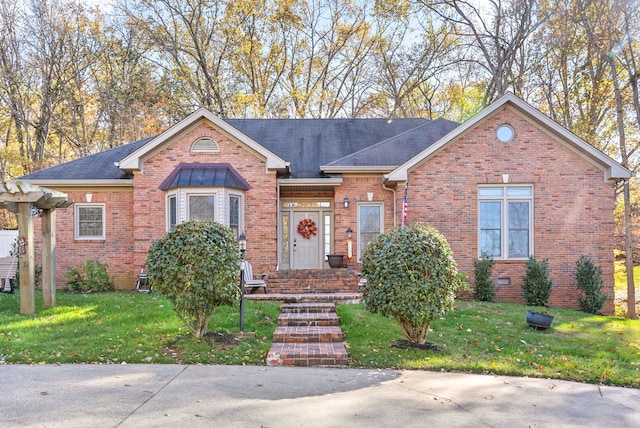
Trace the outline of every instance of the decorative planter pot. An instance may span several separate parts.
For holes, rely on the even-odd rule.
[[[344,266],[344,255],[342,254],[329,254],[327,255],[329,266],[332,268],[343,268]]]
[[[526,319],[528,324],[532,327],[536,329],[546,329],[550,327],[553,320],[554,316],[543,312],[539,312],[527,311]]]

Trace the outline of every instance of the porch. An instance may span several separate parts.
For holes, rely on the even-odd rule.
[[[358,284],[360,280],[359,271],[344,269],[303,269],[299,270],[285,270],[269,273],[267,279],[269,293],[265,295],[259,290],[254,293],[248,292],[247,299],[271,300],[289,302],[325,301],[329,302],[352,303],[360,301],[361,295],[358,291]]]

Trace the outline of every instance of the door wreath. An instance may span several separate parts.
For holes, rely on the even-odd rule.
[[[299,222],[297,227],[297,231],[304,239],[309,239],[313,236],[317,235],[317,228],[315,223],[312,219],[305,218]]]

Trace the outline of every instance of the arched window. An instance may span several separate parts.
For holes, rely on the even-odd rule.
[[[193,143],[191,147],[191,153],[215,153],[219,152],[219,147],[217,143],[212,139],[208,137],[200,138]]]

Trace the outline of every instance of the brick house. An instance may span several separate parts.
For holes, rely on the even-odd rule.
[[[573,283],[574,264],[580,255],[587,255],[602,267],[608,299],[604,311],[613,312],[613,216],[616,182],[631,177],[631,172],[513,95],[507,94],[462,125],[442,119],[220,119],[205,109],[198,110],[159,135],[29,174],[19,180],[66,192],[75,204],[57,213],[57,282],[63,285],[66,269],[94,258],[106,263],[118,289],[132,288],[151,242],[177,223],[191,219],[214,219],[248,236],[246,258],[252,262],[255,272],[268,273],[270,292],[355,291],[357,286],[357,262],[367,242],[377,234],[402,224],[404,187],[408,201],[407,222],[425,222],[437,228],[450,242],[460,269],[473,281],[473,262],[485,250],[497,260],[494,270],[499,300],[522,303],[521,284],[527,257],[548,258],[554,286],[549,304],[558,307],[577,308],[577,292]],[[325,255],[350,253],[356,269],[330,269]],[[298,226],[309,219],[317,229],[317,234],[306,237],[297,232]],[[353,230],[350,246],[347,242],[346,229]]]

